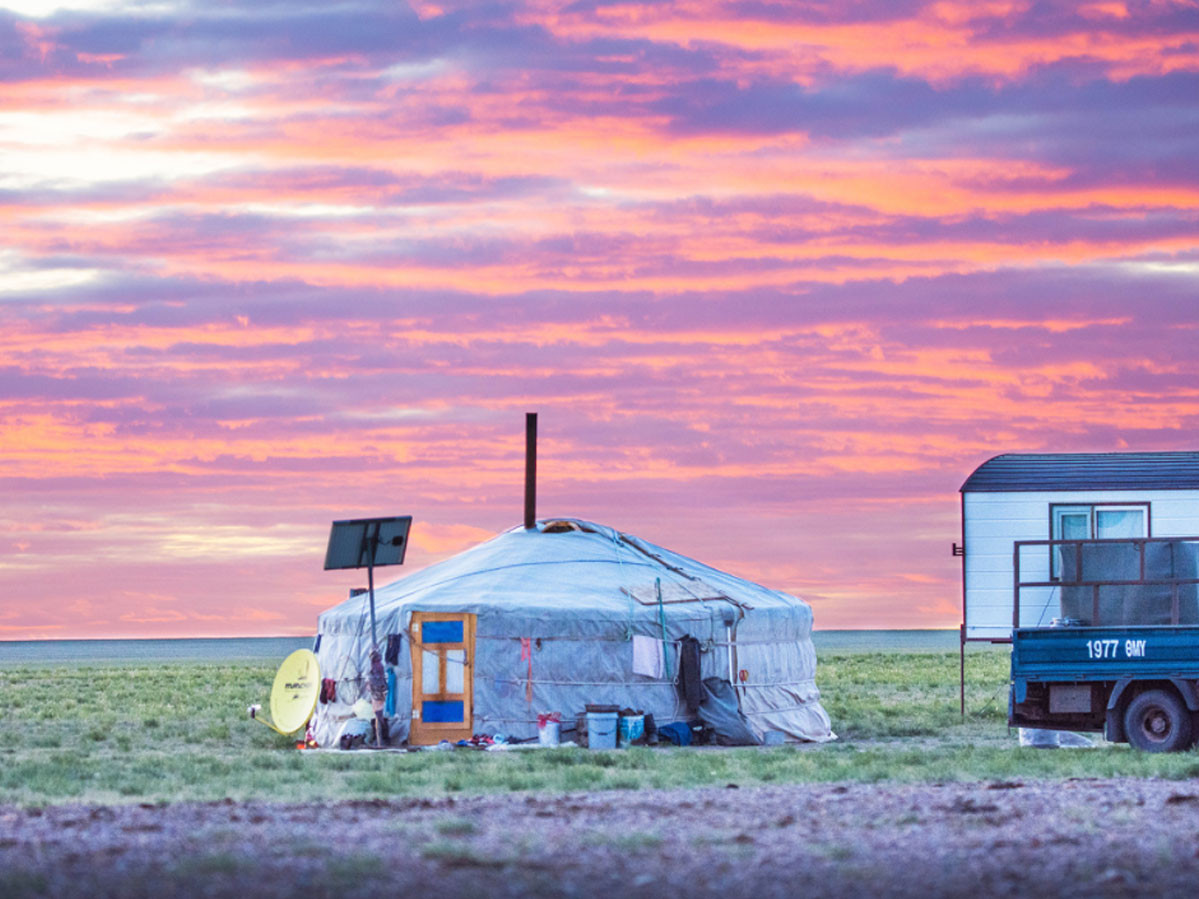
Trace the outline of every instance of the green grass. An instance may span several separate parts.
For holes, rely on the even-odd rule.
[[[843,652],[822,655],[817,679],[839,740],[831,745],[723,750],[635,749],[602,753],[571,749],[500,753],[299,753],[288,740],[247,719],[246,705],[266,698],[274,675],[273,665],[186,665],[127,667],[18,667],[0,671],[0,801],[23,804],[239,799],[292,801],[447,795],[484,792],[530,791],[554,793],[598,789],[631,789],[847,781],[930,781],[1124,776],[1176,778],[1199,777],[1199,754],[1143,755],[1121,747],[1050,751],[1019,748],[1005,724],[1007,653],[978,651],[968,655],[967,717],[959,716],[957,653],[880,654]],[[461,824],[447,818],[440,836],[451,845]]]

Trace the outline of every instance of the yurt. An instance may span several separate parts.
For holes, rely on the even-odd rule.
[[[733,576],[630,535],[588,521],[555,519],[509,530],[473,548],[375,590],[378,649],[385,663],[388,691],[384,713],[391,744],[427,745],[485,734],[524,740],[538,737],[539,715],[559,712],[567,740],[570,726],[588,706],[612,706],[651,714],[656,725],[698,721],[707,723],[719,743],[748,744],[770,740],[827,741],[834,737],[816,685],[811,609],[798,598]],[[316,650],[324,684],[313,722],[313,735],[320,746],[333,747],[354,715],[353,705],[368,696],[371,632],[368,596],[362,593],[320,614]]]

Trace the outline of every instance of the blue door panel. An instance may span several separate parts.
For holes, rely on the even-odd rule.
[[[430,701],[422,701],[421,720],[425,723],[464,723],[464,701]]]
[[[452,621],[427,621],[421,623],[421,640],[422,644],[455,643],[462,643],[464,639],[464,622],[460,620]]]

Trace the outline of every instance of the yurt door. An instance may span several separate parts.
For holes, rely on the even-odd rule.
[[[444,740],[455,741],[472,737],[473,664],[475,645],[475,615],[468,613],[413,612],[410,626],[413,679],[412,721],[409,742],[413,745],[432,745]]]

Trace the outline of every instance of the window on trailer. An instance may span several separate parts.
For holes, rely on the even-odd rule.
[[[1148,536],[1149,503],[1133,504],[1051,505],[1052,540],[1127,539]],[[1061,580],[1062,552],[1060,547],[1054,547],[1052,554],[1052,579]]]

